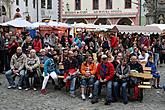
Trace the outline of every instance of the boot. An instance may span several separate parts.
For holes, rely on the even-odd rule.
[[[93,98],[91,101],[92,104],[98,103],[98,98]]]

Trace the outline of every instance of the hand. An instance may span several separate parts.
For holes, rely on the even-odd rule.
[[[101,79],[100,77],[100,82],[103,83],[102,77]]]
[[[123,76],[121,75],[119,75],[119,79],[122,79]]]
[[[85,76],[88,77],[90,76],[90,73],[88,72],[86,72]]]
[[[33,72],[33,70],[34,69],[30,68],[30,72]]]
[[[108,81],[106,80],[105,78],[103,81],[104,83]]]

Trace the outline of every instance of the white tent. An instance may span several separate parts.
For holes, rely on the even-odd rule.
[[[19,27],[31,27],[33,25],[31,23],[21,18],[17,18],[17,19],[12,20],[5,23],[0,24],[0,25],[4,26],[8,26]]]
[[[152,24],[150,25],[145,25],[148,26],[152,26],[150,27],[155,26],[161,29],[162,32],[165,28],[165,24]]]
[[[47,26],[49,24],[42,22],[35,22],[34,24],[33,22],[31,28],[37,28],[41,26]]]
[[[72,26],[68,26],[70,25],[65,23],[59,22],[50,21],[48,24],[48,26],[57,27],[64,27],[68,28]]]

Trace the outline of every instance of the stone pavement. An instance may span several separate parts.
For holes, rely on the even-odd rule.
[[[165,94],[163,90],[153,89],[149,89],[144,91],[144,98],[142,103],[141,103],[137,101],[133,102],[129,102],[126,106],[122,102],[114,103],[110,104],[112,105],[105,106],[104,103],[103,99],[100,99],[99,103],[95,104],[94,105],[90,103],[90,100],[82,101],[80,97],[79,90],[77,90],[77,96],[76,98],[72,98],[64,91],[66,90],[57,91],[59,90],[54,90],[50,82],[48,85],[48,93],[45,95],[40,94],[40,92],[31,90],[29,91],[21,90],[12,90],[14,89],[8,90],[7,88],[8,84],[4,76],[1,73],[0,78],[0,82],[2,82],[2,84],[0,87],[0,110],[165,110]],[[161,73],[161,84],[165,83],[165,64],[163,67],[159,68],[159,69]]]

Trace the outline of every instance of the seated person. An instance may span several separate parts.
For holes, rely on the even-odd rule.
[[[148,60],[149,54],[144,50],[142,50],[140,55],[138,57],[139,61],[142,62],[147,62]]]
[[[155,79],[154,78],[154,83],[153,87],[156,88],[161,88],[159,84],[160,80],[160,75],[157,70],[155,63],[154,64],[153,60],[151,55],[148,59],[148,61],[146,65],[144,66],[149,67],[151,67],[151,73]],[[157,87],[155,83],[157,82]]]
[[[143,73],[143,69],[142,65],[138,62],[138,60],[136,56],[132,56],[130,60],[129,67],[130,65],[130,72],[132,72]],[[132,78],[132,76],[130,80],[131,84],[136,85],[137,85],[139,81],[138,78]]]
[[[81,83],[81,91],[82,95],[81,96],[84,101],[86,99],[85,95],[85,91],[87,91],[87,86],[89,89],[89,98],[92,98],[93,87],[95,74],[96,68],[96,64],[94,63],[92,55],[88,55],[87,61],[83,62],[81,66],[81,72],[82,76]]]
[[[130,69],[130,67],[127,63],[127,58],[123,58],[121,61],[121,62],[116,68],[116,74],[115,72],[116,81],[114,81],[114,94],[116,102],[118,100],[119,92],[119,84],[122,88],[122,93],[121,91],[123,99],[123,103],[126,104],[128,103],[127,90],[127,81],[129,77]]]
[[[68,58],[64,59],[64,62],[63,60],[65,74],[64,75],[64,82],[66,82],[66,85],[67,87],[70,86],[69,89],[70,87],[70,95],[71,97],[75,97],[75,87],[77,76],[79,72],[78,65],[78,61],[75,57],[73,52],[71,51],[69,51],[69,55]]]
[[[10,63],[10,67],[11,69],[5,73],[5,75],[9,83],[8,89],[15,88],[16,88],[16,86],[14,80],[16,78],[12,78],[18,76],[19,78],[18,85],[17,85],[19,90],[22,90],[22,87],[25,74],[25,65],[27,57],[26,56],[23,52],[22,54],[22,48],[20,47],[18,47],[15,54],[12,56]]]
[[[52,54],[53,58],[49,58],[45,61],[44,66],[44,70],[43,75],[44,79],[42,84],[41,93],[44,94],[46,93],[46,89],[45,89],[50,76],[51,76],[55,83],[55,87],[58,88],[59,88],[58,79],[58,77],[56,71],[56,67],[54,59],[55,61],[57,56],[56,54]]]
[[[98,102],[98,97],[99,87],[104,84],[106,84],[107,89],[106,96],[105,105],[107,105],[111,104],[112,98],[112,82],[114,74],[114,67],[112,63],[108,62],[107,56],[104,53],[101,57],[102,60],[101,63],[98,64],[96,72],[97,79],[95,83],[94,83],[93,98],[91,101],[92,105],[93,104]]]
[[[33,85],[33,90],[36,91],[37,89],[36,88],[37,84],[37,80],[38,76],[37,72],[39,68],[40,63],[39,59],[36,54],[36,52],[33,48],[30,52],[30,55],[27,59],[26,64],[27,74],[25,75],[26,85],[26,89],[24,90],[29,90],[30,86],[29,81],[29,77],[34,77],[33,83],[32,87]]]
[[[40,57],[39,55],[40,63],[41,68],[43,68],[45,62],[48,58],[46,55],[45,49],[41,49],[40,52]]]

